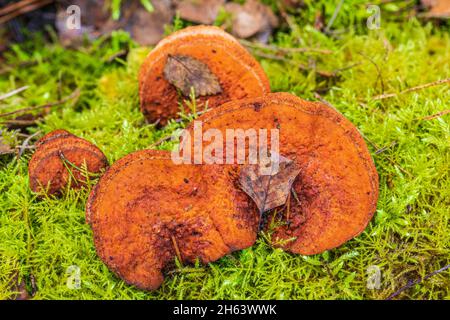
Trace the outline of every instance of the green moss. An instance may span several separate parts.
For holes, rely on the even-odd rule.
[[[96,255],[91,231],[84,220],[84,206],[89,190],[67,192],[62,199],[37,199],[28,188],[27,165],[29,154],[16,161],[2,156],[0,174],[0,300],[12,294],[8,284],[16,272],[31,286],[31,274],[37,283],[36,299],[323,299],[381,299],[387,297],[408,282],[419,278],[450,263],[450,234],[448,230],[450,215],[450,114],[431,120],[420,119],[447,109],[450,93],[448,84],[433,87],[375,102],[371,97],[386,92],[400,92],[406,88],[450,77],[450,39],[444,28],[418,22],[414,19],[400,23],[383,20],[382,29],[368,32],[363,26],[364,6],[356,1],[357,11],[345,4],[333,27],[350,29],[338,37],[326,36],[310,27],[317,8],[307,2],[307,8],[295,19],[300,25],[293,31],[286,28],[274,36],[273,44],[287,47],[308,46],[332,50],[333,54],[295,53],[286,55],[283,61],[259,58],[270,79],[273,91],[287,91],[310,100],[316,99],[314,92],[318,92],[356,125],[367,140],[380,176],[380,198],[374,219],[362,234],[339,248],[314,256],[293,255],[269,247],[263,237],[251,248],[233,254],[207,266],[200,265],[180,267],[169,276],[159,290],[147,294],[125,284],[111,273]],[[38,64],[17,68],[0,77],[0,92],[6,92],[25,85],[30,86],[26,91],[0,102],[0,111],[4,112],[57,100],[80,88],[80,98],[53,109],[37,127],[43,132],[64,128],[97,144],[112,162],[133,151],[145,148],[184,125],[173,122],[162,131],[146,124],[139,110],[137,74],[141,62],[150,48],[136,47],[125,33],[117,32],[109,39],[102,39],[78,50],[65,50],[56,44],[46,45],[40,40],[14,47],[7,57],[7,65],[14,65],[24,61],[36,60]],[[450,298],[449,272],[445,271],[402,293],[399,297],[421,299]],[[367,290],[367,267],[377,265],[382,271],[381,289]],[[68,289],[66,269],[72,265],[79,266],[81,273],[81,289]],[[332,71],[344,69],[332,78],[318,76],[309,66],[315,64],[318,70]],[[124,48],[130,49],[127,59],[107,62],[107,58]],[[326,4],[327,18],[333,13],[334,7]],[[376,155],[377,148],[392,146]],[[169,143],[163,143],[158,148],[169,148]],[[268,51],[254,50],[255,55]],[[306,66],[311,70],[301,70],[300,65]],[[177,20],[176,29],[184,23]]]

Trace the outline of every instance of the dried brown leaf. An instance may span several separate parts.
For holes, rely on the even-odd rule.
[[[446,18],[450,18],[450,0],[422,0],[421,2],[424,7],[429,9],[429,11],[424,15],[425,17],[434,18],[441,18],[445,19]]]
[[[0,138],[0,155],[9,154],[14,153],[14,151],[8,144],[4,142],[2,138]]]
[[[225,0],[180,0],[177,5],[177,10],[179,13],[181,18],[190,21],[197,23],[204,24],[212,24],[215,20],[218,14],[220,7],[224,5]]]
[[[108,1],[102,0],[98,1],[90,0],[76,0],[68,1],[64,0],[57,13],[56,25],[62,45],[73,46],[81,45],[85,36],[91,39],[107,34],[114,30],[123,29],[129,32],[134,40],[142,45],[154,45],[163,38],[165,25],[170,25],[175,12],[171,0],[152,0],[151,2],[154,8],[154,12],[149,12],[137,1],[123,1],[120,19],[116,21],[112,19]],[[72,4],[79,6],[81,10],[81,28],[72,30],[67,27],[67,20],[71,14],[66,12],[67,7]]]
[[[192,57],[183,55],[169,55],[164,68],[164,76],[166,80],[180,90],[184,96],[189,96],[192,87],[194,89],[196,97],[217,94],[223,92],[217,77],[214,75],[206,64]]]
[[[253,200],[259,209],[261,214],[267,211],[285,204],[293,183],[300,171],[293,161],[281,156],[279,158],[279,167],[277,171],[275,168],[275,163],[273,162],[269,164],[271,166],[270,170],[271,174],[261,174],[261,167],[259,164],[255,165],[245,165],[241,170],[239,179],[242,190],[248,194]]]
[[[14,292],[9,298],[9,300],[28,300],[32,298],[32,297],[28,292],[26,285],[26,283],[24,279],[19,280],[19,274],[15,273],[9,284],[10,288],[10,291]]]
[[[225,5],[225,10],[232,14],[232,33],[239,38],[247,38],[255,36],[262,42],[266,42],[272,31],[272,30],[278,26],[278,19],[269,6],[264,5],[257,0],[247,0],[244,5],[230,2]]]

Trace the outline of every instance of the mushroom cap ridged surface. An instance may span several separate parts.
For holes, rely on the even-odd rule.
[[[108,166],[108,160],[99,148],[90,142],[74,135],[64,130],[55,130],[42,137],[36,144],[36,150],[29,163],[28,168],[30,183],[30,187],[33,192],[46,192],[50,195],[59,193],[70,183],[70,188],[79,188],[85,185],[86,179],[83,172],[76,168],[82,168],[86,164],[87,173],[99,173]]]
[[[231,252],[251,246],[256,240],[258,217],[250,199],[234,185],[233,172],[222,166],[212,166],[176,164],[172,161],[170,151],[143,150],[128,155],[114,163],[101,178],[90,194],[86,208],[87,219],[90,223],[93,231],[95,247],[99,256],[108,267],[127,283],[145,290],[153,290],[158,288],[164,280],[164,272],[172,268],[178,251],[183,262],[194,263],[197,259],[204,263],[214,261]]]
[[[218,27],[210,26],[193,26],[178,31],[163,39],[148,55],[141,67],[139,77],[139,87],[141,110],[148,122],[154,122],[159,120],[162,125],[166,124],[168,119],[175,117],[179,111],[180,96],[176,88],[164,78],[164,68],[169,55],[179,55],[192,57],[206,64],[210,70],[218,79],[223,92],[213,95],[201,96],[196,99],[200,103],[208,102],[208,108],[213,108],[232,100],[261,96],[270,92],[270,87],[268,79],[261,66],[251,55],[235,38]]]
[[[322,103],[306,101],[287,93],[273,93],[261,98],[252,98],[231,102],[208,112],[199,117],[196,121],[202,121],[203,132],[211,128],[220,130],[225,137],[225,129],[279,129],[279,154],[292,160],[301,170],[293,184],[298,200],[294,196],[290,197],[289,223],[286,223],[286,215],[279,218],[283,223],[276,225],[272,237],[273,244],[291,252],[306,255],[316,254],[339,246],[361,233],[370,221],[375,211],[378,197],[378,174],[364,140],[354,125],[336,110]]]

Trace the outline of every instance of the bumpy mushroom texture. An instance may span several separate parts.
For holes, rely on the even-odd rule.
[[[198,260],[204,263],[214,261],[231,252],[251,246],[255,242],[258,222],[258,216],[254,207],[249,198],[234,185],[236,172],[225,166],[177,165],[172,162],[169,152],[149,150],[143,150],[131,154],[114,163],[101,178],[89,197],[86,209],[87,219],[90,223],[93,231],[95,245],[98,255],[111,270],[128,283],[144,290],[154,290],[160,286],[164,278],[164,272],[170,269],[179,253],[182,262],[189,263]]]
[[[33,155],[29,163],[28,172],[29,170],[30,187],[33,192],[44,193],[51,195],[60,193],[70,183],[70,188],[79,188],[85,185],[86,179],[83,171],[77,169],[86,165],[87,172],[92,173],[99,173],[108,166],[108,162],[105,156],[100,149],[91,143],[72,134],[64,130],[56,130],[46,135],[36,143],[36,151]]]
[[[365,228],[375,212],[378,195],[378,177],[375,167],[365,143],[355,126],[334,109],[321,103],[308,102],[286,93],[274,93],[265,97],[232,102],[206,113],[196,120],[203,122],[203,130],[218,129],[224,133],[226,129],[274,129],[279,128],[280,154],[294,161],[300,167],[300,173],[293,186],[298,198],[291,197],[289,215],[285,212],[274,228],[272,239],[275,246],[280,246],[289,251],[305,255],[316,254],[339,246],[361,233]]]
[[[258,97],[270,92],[269,82],[261,66],[236,39],[218,27],[206,26],[196,26],[186,28],[174,33],[161,41],[149,54],[141,67],[139,77],[141,110],[149,123],[159,120],[161,125],[165,125],[168,119],[175,117],[179,111],[179,101],[187,98],[183,96],[181,98],[176,88],[164,78],[164,68],[169,55],[174,56],[178,55],[189,56],[206,64],[210,70],[218,79],[223,90],[219,94],[202,96],[197,99],[199,103],[208,103],[208,108],[214,108],[228,101],[250,97]]]

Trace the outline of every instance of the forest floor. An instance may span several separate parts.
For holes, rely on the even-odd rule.
[[[398,293],[394,298],[415,299],[450,299],[450,270],[437,271],[450,264],[450,103],[450,37],[447,29],[414,18],[401,22],[385,22],[379,30],[350,30],[333,37],[299,23],[274,34],[268,48],[248,48],[261,63],[269,78],[273,92],[290,92],[305,99],[326,101],[353,122],[363,135],[374,159],[380,178],[380,197],[374,218],[363,233],[339,248],[314,256],[293,255],[270,247],[262,236],[256,245],[207,265],[181,266],[170,275],[158,291],[144,292],[127,285],[108,270],[96,255],[90,228],[85,222],[84,209],[89,189],[66,192],[62,198],[38,198],[29,190],[27,167],[31,154],[28,150],[20,156],[0,155],[0,300],[12,297],[15,283],[24,281],[29,291],[34,291],[34,299],[386,299],[412,281],[419,282]],[[49,113],[28,131],[37,137],[54,129],[63,128],[94,143],[102,149],[111,163],[131,152],[147,148],[188,122],[173,122],[161,130],[146,123],[139,109],[137,73],[144,58],[151,49],[137,46],[125,32],[114,32],[111,37],[102,38],[75,50],[64,49],[56,40],[49,43],[38,37],[32,42],[12,46],[0,68],[0,95],[25,86],[25,90],[0,101],[0,113],[67,99],[64,103],[44,109]],[[5,121],[14,117],[2,117],[0,121],[3,143],[14,146],[20,137],[16,131],[6,130]],[[71,290],[67,285],[69,266],[77,266],[81,276],[81,288]],[[367,285],[371,270],[380,270],[380,287],[374,288]],[[324,49],[330,52],[278,50],[298,46]],[[155,148],[170,149],[170,143],[163,142]],[[114,57],[126,48],[127,56]],[[178,20],[172,31],[184,25]],[[435,83],[446,78],[447,83]]]

